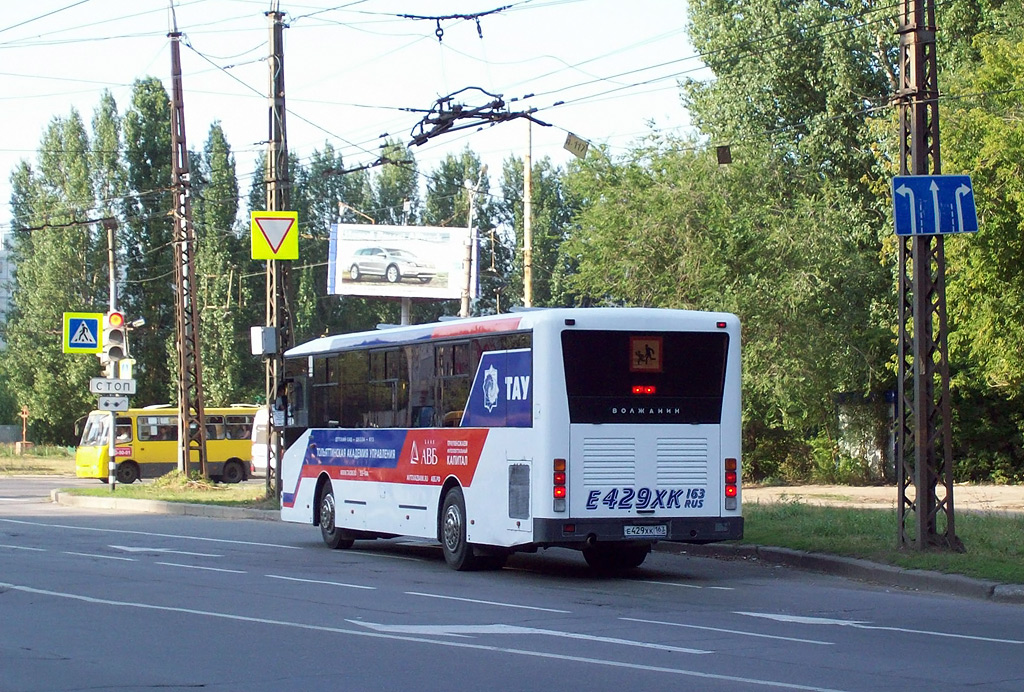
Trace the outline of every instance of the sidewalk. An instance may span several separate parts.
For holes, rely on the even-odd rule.
[[[1005,603],[1024,604],[1024,584],[1004,584],[957,575],[900,568],[857,559],[768,546],[721,543],[702,545],[663,542],[656,545],[657,552],[721,559],[753,560],[900,588],[950,594]],[[798,501],[810,504],[881,508],[896,507],[896,487],[788,486],[784,487],[743,487],[743,503]],[[113,510],[237,519],[279,520],[278,511],[107,497],[79,496],[53,489],[50,500],[63,505]],[[957,486],[954,490],[954,502],[958,511],[1024,512],[1024,486]]]

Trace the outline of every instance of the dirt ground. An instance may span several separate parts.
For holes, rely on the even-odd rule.
[[[744,485],[742,489],[742,499],[745,504],[796,501],[808,504],[876,508],[893,508],[897,507],[898,491],[896,486],[870,486],[860,487],[829,485],[795,486],[762,486]],[[958,485],[953,487],[953,505],[956,510],[1003,512],[1024,512],[1024,486],[980,485]]]

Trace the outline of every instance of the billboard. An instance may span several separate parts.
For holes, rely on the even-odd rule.
[[[464,260],[469,231],[466,227],[394,226],[365,224],[331,224],[328,264],[328,294],[344,295],[444,299],[460,299],[466,282]],[[471,286],[475,287],[476,271],[472,272]]]

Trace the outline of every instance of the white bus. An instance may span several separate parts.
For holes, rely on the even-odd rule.
[[[591,308],[538,310],[319,338],[285,352],[292,426],[285,431],[281,520],[318,525],[327,546],[347,549],[357,540],[411,535],[440,541],[447,564],[458,570],[502,566],[509,553],[556,546],[580,549],[589,565],[604,570],[639,567],[656,541],[702,543],[742,538],[740,324],[732,314],[639,308]]]

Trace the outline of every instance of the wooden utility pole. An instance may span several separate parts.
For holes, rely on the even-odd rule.
[[[285,211],[289,209],[290,184],[285,121],[285,95],[283,45],[284,14],[280,11],[279,3],[275,1],[273,10],[265,14],[270,18],[270,55],[269,62],[270,78],[269,119],[270,127],[265,174],[267,211]],[[293,345],[292,321],[289,306],[289,265],[287,260],[268,260],[266,266],[266,323],[277,336],[277,347],[274,354],[266,360],[266,395],[269,407],[273,404],[283,383],[283,352]],[[281,489],[280,476],[283,447],[283,429],[275,425],[271,414],[269,424],[267,491],[280,499]]]
[[[898,539],[900,547],[964,549],[956,535],[954,519],[951,426],[945,285],[944,239],[942,235],[915,235],[899,238],[899,303],[897,465],[899,513]],[[901,58],[899,102],[900,122],[900,175],[940,175],[940,166],[935,11],[935,0],[901,0],[901,16],[899,29]]]
[[[174,21],[174,30],[171,34],[172,84],[171,119],[173,156],[172,182],[174,230],[173,239],[175,263],[177,348],[179,360],[178,403],[179,410],[178,468],[187,475],[194,471],[206,476],[206,433],[200,349],[200,324],[195,281],[195,236],[192,221],[189,162],[185,128],[179,40],[181,36]],[[196,454],[196,466],[192,467],[192,453]]]

